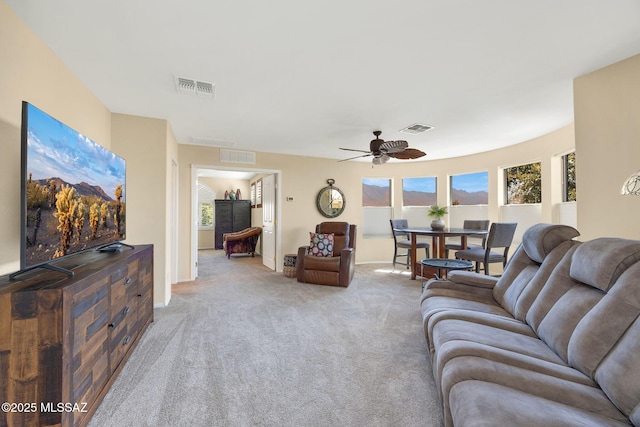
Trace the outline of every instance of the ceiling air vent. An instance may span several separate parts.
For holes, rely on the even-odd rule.
[[[210,98],[214,98],[215,88],[215,84],[208,82],[195,80],[193,79],[175,76],[175,82],[178,93],[200,96]]]
[[[413,134],[419,134],[427,131],[433,129],[433,127],[431,126],[417,123],[400,130],[400,132],[403,132]]]

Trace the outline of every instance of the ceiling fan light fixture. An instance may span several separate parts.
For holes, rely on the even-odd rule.
[[[399,131],[402,132],[412,134],[419,134],[430,130],[433,129],[433,126],[417,123],[415,123],[402,129]]]

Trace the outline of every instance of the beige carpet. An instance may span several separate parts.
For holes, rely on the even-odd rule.
[[[200,277],[196,281],[175,285],[170,305],[155,310],[155,319],[92,419],[90,427],[119,426],[442,426],[441,409],[433,381],[418,305],[422,282],[410,280],[403,269],[392,272],[390,264],[357,265],[354,281],[348,289],[299,283],[262,266],[260,258],[241,256],[227,260],[220,251],[201,251],[199,259]]]

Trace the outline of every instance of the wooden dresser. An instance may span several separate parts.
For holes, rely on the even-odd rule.
[[[107,253],[92,251],[60,260],[56,265],[74,271],[74,277],[44,269],[37,269],[19,276],[19,280],[11,280],[7,277],[0,278],[0,401],[9,403],[0,414],[0,426],[69,426],[86,425],[138,342],[146,328],[153,320],[153,245],[138,245],[134,249],[124,248],[121,252]]]

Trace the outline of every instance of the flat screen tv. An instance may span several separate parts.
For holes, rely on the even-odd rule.
[[[124,159],[27,102],[23,102],[21,135],[22,151],[22,202],[21,271],[13,275],[39,267],[58,269],[51,261],[87,250],[107,247],[125,239],[126,221],[126,163]]]

